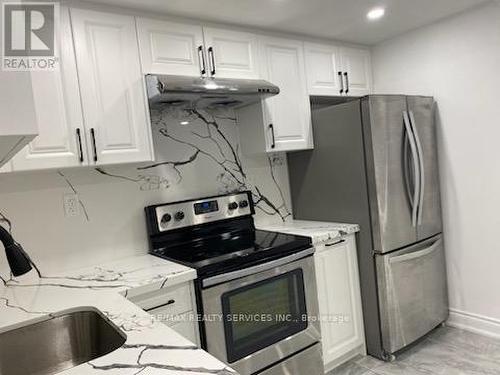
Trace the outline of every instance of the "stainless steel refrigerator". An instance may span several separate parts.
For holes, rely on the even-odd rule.
[[[420,338],[447,319],[448,309],[445,258],[443,243],[436,133],[433,97],[375,95],[332,106],[323,100],[318,108],[313,107],[314,150],[289,153],[288,160],[294,217],[300,219],[359,223],[361,228],[357,238],[367,350],[369,354],[385,360],[393,359],[394,354]]]

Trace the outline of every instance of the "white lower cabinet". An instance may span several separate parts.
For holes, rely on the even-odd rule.
[[[357,258],[355,236],[350,235],[335,243],[326,243],[316,247],[315,262],[321,324],[323,358],[326,372],[358,354],[363,354],[365,350],[364,332]]]
[[[138,296],[130,297],[129,300],[137,305],[150,314],[158,320],[171,328],[182,336],[199,346],[200,342],[198,324],[196,318],[196,302],[193,281],[183,283]]]

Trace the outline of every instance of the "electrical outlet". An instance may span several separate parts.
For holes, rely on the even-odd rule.
[[[65,216],[68,217],[74,217],[79,216],[80,212],[80,204],[79,199],[77,194],[72,193],[70,194],[65,194],[63,198],[64,202],[64,206]]]

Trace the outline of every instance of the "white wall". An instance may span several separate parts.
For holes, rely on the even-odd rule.
[[[441,177],[451,312],[451,322],[471,329],[482,330],[486,333],[500,335],[500,115],[500,4],[495,2],[422,29],[411,32],[377,46],[373,50],[375,93],[395,93],[433,95],[438,103],[438,124]]]

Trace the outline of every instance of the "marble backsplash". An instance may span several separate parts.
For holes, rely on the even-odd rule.
[[[146,253],[148,249],[143,208],[148,205],[250,189],[256,206],[256,221],[260,223],[277,223],[291,218],[290,196],[285,154],[242,156],[239,145],[238,126],[233,112],[225,110],[209,111],[171,107],[153,111],[151,117],[156,158],[156,162],[137,165],[128,165],[0,174],[0,219],[5,227],[10,227],[16,240],[21,243],[40,267],[47,272],[83,267],[133,255]],[[78,193],[81,214],[75,217],[65,217],[63,205],[64,194]],[[7,270],[5,258],[0,255],[0,273],[5,275]]]

